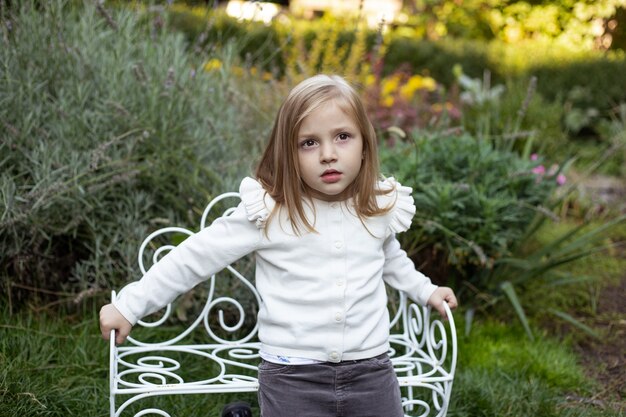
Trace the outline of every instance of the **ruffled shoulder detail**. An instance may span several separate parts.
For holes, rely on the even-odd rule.
[[[380,189],[388,192],[385,196],[388,204],[394,205],[390,212],[390,221],[389,228],[391,232],[396,233],[404,232],[410,228],[413,216],[415,215],[416,209],[412,195],[412,188],[403,186],[392,177],[389,177],[379,183]]]
[[[275,204],[272,198],[268,195],[266,191],[257,180],[247,177],[242,180],[239,191],[242,202],[245,208],[248,220],[255,223],[257,228],[261,229],[265,228],[267,220]]]

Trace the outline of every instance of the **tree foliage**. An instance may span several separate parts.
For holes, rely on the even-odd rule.
[[[417,34],[430,39],[437,39],[447,36],[486,40],[499,39],[508,43],[513,43],[528,40],[554,40],[568,47],[590,49],[596,48],[605,49],[611,46],[613,35],[626,21],[618,21],[618,11],[626,6],[626,0],[571,0],[549,1],[540,0],[518,1],[486,0],[466,0],[461,2],[454,0],[417,0],[409,4],[408,10],[411,16],[408,20],[409,26],[414,28]]]

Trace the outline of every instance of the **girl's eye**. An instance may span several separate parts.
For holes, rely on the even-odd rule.
[[[303,148],[309,148],[315,146],[316,142],[312,139],[306,139],[301,142],[300,145]]]
[[[350,135],[346,133],[340,133],[338,136],[341,141],[349,139]]]

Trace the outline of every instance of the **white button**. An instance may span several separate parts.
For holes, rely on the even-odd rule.
[[[332,360],[337,360],[339,358],[339,354],[336,352],[334,351],[330,353],[329,358]]]
[[[335,314],[335,321],[340,322],[341,322],[343,317],[342,315],[343,314],[339,312]]]
[[[336,249],[341,249],[343,245],[343,242],[341,241],[335,241],[334,245]]]
[[[340,279],[338,281],[337,279],[336,285],[341,287],[342,285],[343,287],[344,281]]]

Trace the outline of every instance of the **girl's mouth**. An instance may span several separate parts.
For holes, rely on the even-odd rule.
[[[342,173],[339,171],[333,169],[329,169],[324,172],[321,176],[322,181],[325,183],[334,183],[340,181]]]

